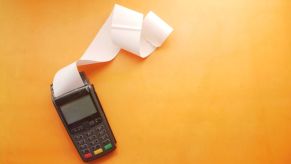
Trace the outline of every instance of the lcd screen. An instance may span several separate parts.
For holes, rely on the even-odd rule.
[[[86,96],[80,98],[61,106],[60,107],[63,114],[67,123],[70,124],[71,124],[82,119],[91,115],[97,112],[94,105],[90,95],[86,95]]]

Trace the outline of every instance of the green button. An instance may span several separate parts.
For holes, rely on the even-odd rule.
[[[105,151],[106,150],[111,149],[112,148],[112,144],[110,143],[104,146]]]

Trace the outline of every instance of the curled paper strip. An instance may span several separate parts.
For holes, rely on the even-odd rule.
[[[57,72],[53,80],[53,88],[55,97],[59,96],[74,89],[78,88],[84,85],[79,73],[77,66],[80,65],[85,65],[110,61],[119,53],[120,49],[124,49],[134,54],[143,58],[147,57],[151,53],[158,47],[162,45],[162,44],[173,30],[168,24],[152,12],[149,12],[143,19],[143,14],[129,9],[119,5],[115,5],[113,11],[99,31],[94,39],[81,58],[73,63],[63,68]]]

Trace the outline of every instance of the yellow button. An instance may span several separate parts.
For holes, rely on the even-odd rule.
[[[97,154],[99,154],[103,152],[102,148],[100,148],[94,151],[95,156]]]

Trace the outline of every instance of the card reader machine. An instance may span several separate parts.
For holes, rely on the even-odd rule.
[[[84,73],[80,73],[84,83],[84,86],[73,90],[58,97],[54,97],[53,88],[51,84],[52,100],[59,115],[70,137],[83,161],[87,162],[97,158],[101,157],[114,150],[115,148],[116,141],[101,105],[94,88],[92,84],[90,84],[86,77]]]

